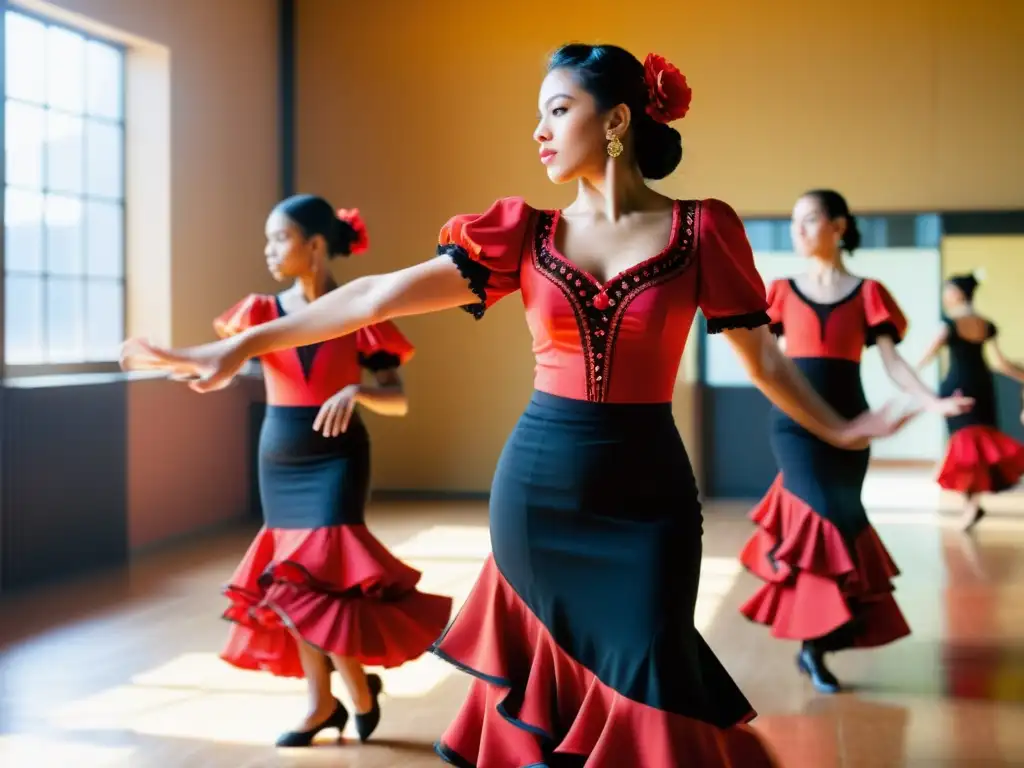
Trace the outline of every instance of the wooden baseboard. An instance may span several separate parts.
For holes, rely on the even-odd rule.
[[[881,458],[870,460],[869,467],[873,468],[894,469],[929,469],[935,467],[935,462],[930,460],[918,459],[892,459]]]

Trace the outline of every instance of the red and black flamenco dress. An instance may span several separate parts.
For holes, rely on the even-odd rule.
[[[474,677],[468,697],[436,747],[445,762],[465,768],[621,768],[628,765],[649,768],[765,768],[776,764],[750,722],[755,711],[693,625],[701,561],[701,509],[688,457],[672,418],[671,397],[686,338],[699,305],[713,330],[768,324],[765,295],[741,221],[730,207],[716,200],[674,202],[671,239],[659,253],[603,282],[577,267],[559,251],[560,212],[533,209],[520,199],[506,198],[479,215],[457,215],[442,229],[438,253],[453,260],[480,300],[464,308],[479,318],[501,298],[520,290],[535,344],[535,391],[499,458],[490,495],[491,556],[461,611],[434,648],[434,653]]]
[[[757,527],[740,554],[741,563],[764,583],[740,610],[749,620],[769,626],[776,638],[814,642],[820,652],[881,646],[907,636],[911,630],[895,600],[892,581],[900,572],[869,520],[861,498],[869,460],[870,450],[844,450],[823,442],[778,410],[772,409],[771,444],[780,474],[750,516]],[[768,295],[773,332],[785,336],[786,352],[820,395],[845,418],[853,418],[868,409],[860,375],[861,351],[885,334],[898,343],[906,332],[907,322],[898,305],[882,284],[865,278],[849,295],[831,304],[812,302],[791,279],[772,282]]]
[[[940,394],[945,397],[959,391],[965,396],[974,398],[975,404],[970,411],[946,420],[949,437],[946,453],[938,471],[937,482],[943,489],[966,495],[1002,492],[1015,486],[1024,474],[1024,445],[997,429],[997,414],[994,377],[983,356],[984,343],[998,335],[997,327],[989,321],[986,338],[980,342],[971,341],[959,335],[955,321],[946,319],[947,335],[946,344],[949,350],[949,369],[940,387]]]
[[[322,403],[345,386],[359,382],[362,368],[375,371],[401,366],[413,355],[413,347],[392,323],[383,323],[319,344],[271,353],[260,358],[267,392],[267,408],[259,441],[259,487],[265,522],[224,591],[231,602],[223,617],[234,623],[221,657],[238,668],[267,671],[282,677],[304,677],[295,639],[289,629],[323,652],[357,659],[364,665],[391,668],[424,654],[443,630],[451,615],[452,598],[417,591],[420,573],[394,557],[368,530],[364,518],[370,479],[370,439],[364,424],[355,411],[345,433],[329,439],[311,428]],[[277,296],[252,294],[214,321],[217,332],[225,337],[284,314]]]

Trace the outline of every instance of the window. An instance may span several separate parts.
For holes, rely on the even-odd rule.
[[[124,87],[125,54],[121,48],[69,28],[16,11],[5,11],[5,98],[3,120],[5,142],[4,217],[4,362],[9,366],[93,363],[116,360],[118,345],[124,337],[125,280]]]

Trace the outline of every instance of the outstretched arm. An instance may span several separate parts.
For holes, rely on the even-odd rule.
[[[843,448],[853,448],[868,444],[870,438],[884,436],[898,430],[914,414],[906,414],[890,423],[881,415],[869,413],[851,422],[844,419],[822,399],[790,359],[783,354],[775,340],[765,327],[753,329],[731,329],[723,332],[740,359],[755,385],[778,407],[795,421],[825,441]]]
[[[915,398],[927,409],[938,412],[945,416],[954,416],[969,410],[974,404],[973,398],[964,397],[958,394],[942,399],[922,381],[915,370],[899,353],[892,338],[888,336],[880,336],[876,342],[886,371],[890,379],[903,391]]]
[[[924,353],[917,364],[916,369],[920,372],[936,358],[943,346],[947,343],[948,337],[948,327],[943,325],[941,329]]]
[[[395,272],[360,277],[328,293],[300,310],[269,322],[254,326],[240,334],[240,346],[246,357],[256,357],[278,350],[307,345],[350,334],[363,327],[397,317],[435,312],[479,301],[467,282],[449,257],[440,256]]]
[[[1010,360],[1004,355],[995,338],[990,340],[989,345],[993,354],[993,370],[1006,376],[1014,379],[1024,384],[1024,368]]]
[[[423,314],[474,303],[480,300],[452,260],[446,256],[439,256],[428,261],[390,273],[360,277],[332,291],[297,311],[267,322],[252,326],[237,334],[213,343],[182,349],[164,349],[133,338],[122,347],[121,364],[124,369],[163,369],[176,378],[191,380],[190,386],[197,391],[208,392],[225,387],[248,359],[261,356],[274,351],[307,345],[350,334],[366,326],[401,316]]]

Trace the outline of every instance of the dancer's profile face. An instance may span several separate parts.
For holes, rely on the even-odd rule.
[[[548,73],[541,86],[538,105],[538,124],[533,135],[539,146],[539,150],[549,178],[553,183],[564,183],[583,178],[596,178],[604,173],[606,161],[605,138],[607,117],[598,112],[594,98],[578,85],[570,70],[556,69]]]
[[[831,258],[838,250],[845,226],[845,219],[831,220],[816,197],[806,196],[800,198],[794,206],[791,221],[791,236],[795,250],[806,257]]]
[[[310,273],[316,264],[318,241],[323,238],[307,238],[299,227],[286,215],[278,211],[273,211],[268,217],[265,227],[266,242],[265,253],[267,267],[273,277],[279,281],[292,280]]]

